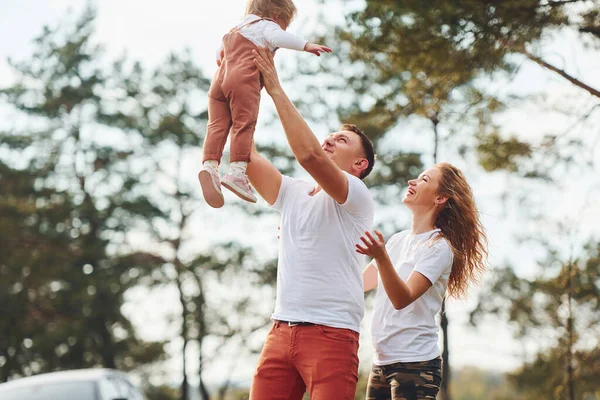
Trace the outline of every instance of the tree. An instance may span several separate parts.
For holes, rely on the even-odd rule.
[[[380,1],[347,2],[340,6],[346,16],[345,23],[325,38],[337,56],[321,68],[303,67],[308,74],[323,74],[303,96],[313,115],[325,115],[333,109],[344,120],[356,121],[378,142],[384,143],[385,151],[403,152],[407,146],[393,147],[393,141],[407,143],[403,130],[412,122],[420,133],[428,125],[434,139],[427,152],[436,161],[440,147],[445,155],[456,154],[471,159],[475,158],[486,172],[505,171],[524,177],[550,179],[552,171],[572,161],[576,152],[582,149],[580,141],[571,137],[546,137],[538,143],[507,134],[496,122],[496,116],[526,100],[488,90],[494,81],[511,79],[524,59],[536,63],[591,95],[592,105],[580,119],[585,120],[595,111],[598,91],[569,72],[554,65],[544,58],[544,40],[559,30],[577,30],[581,41],[597,39],[599,7],[592,1],[501,1],[477,2],[468,0],[455,2]],[[444,380],[442,391],[444,399],[449,399],[449,355],[444,345]],[[446,313],[441,313],[444,344],[448,343]],[[402,170],[407,160],[397,157],[393,167]],[[384,156],[379,165],[384,171],[393,157]],[[337,98],[328,94],[333,90],[340,94],[332,107],[322,107]],[[316,31],[331,31],[331,26],[317,26]],[[398,178],[392,173],[390,181],[384,180],[379,188]],[[384,190],[380,197],[397,198]],[[371,183],[377,182],[381,176],[375,174]],[[327,93],[319,92],[321,86],[326,86]]]
[[[345,23],[324,39],[335,48],[336,57],[327,59],[321,69],[309,64],[299,66],[310,74],[316,71],[324,76],[314,83],[302,98],[304,103],[313,104],[312,115],[327,115],[333,109],[344,120],[353,120],[366,129],[378,143],[381,138],[389,150],[390,136],[400,138],[404,134],[397,128],[400,121],[405,129],[409,120],[422,119],[428,122],[439,142],[430,149],[435,158],[440,144],[447,154],[453,151],[459,154],[475,153],[485,171],[510,171],[526,177],[544,177],[545,168],[556,164],[555,156],[560,157],[560,147],[578,145],[572,139],[548,136],[538,143],[524,141],[515,135],[507,135],[493,118],[509,108],[523,103],[515,95],[503,96],[488,88],[495,82],[510,79],[524,60],[532,61],[561,76],[590,96],[592,105],[580,118],[586,119],[597,110],[597,89],[584,84],[581,80],[543,59],[547,40],[558,32],[571,29],[579,33],[578,41],[597,46],[598,3],[584,0],[479,2],[467,0],[450,3],[438,1],[424,3],[416,1],[367,1],[347,2],[340,7],[346,16]],[[332,31],[331,27],[320,25],[316,31]],[[332,90],[340,93],[337,99],[329,94]],[[318,89],[326,82],[327,94]]]
[[[106,74],[99,69],[100,49],[90,42],[94,10],[87,9],[71,30],[45,28],[36,42],[36,49],[30,60],[10,64],[19,75],[18,82],[0,92],[5,101],[19,111],[27,124],[19,124],[10,132],[2,133],[7,179],[16,174],[24,177],[15,193],[21,201],[4,210],[8,218],[23,218],[15,225],[17,234],[10,238],[12,230],[2,231],[3,241],[25,239],[26,247],[11,249],[10,265],[14,280],[6,303],[21,307],[23,320],[5,327],[5,340],[24,341],[21,345],[11,343],[3,348],[7,355],[2,375],[5,380],[13,374],[25,375],[58,369],[102,366],[127,370],[159,359],[163,354],[162,343],[141,341],[130,322],[121,313],[124,293],[143,279],[165,261],[152,253],[133,250],[123,241],[139,221],[160,212],[135,191],[140,181],[133,168],[135,150],[125,138],[120,145],[103,142],[100,132],[107,132],[114,126],[98,117],[102,109],[110,106],[111,91]]]
[[[53,295],[50,284],[52,272],[64,263],[71,262],[73,255],[69,248],[69,235],[67,231],[49,233],[51,227],[68,222],[70,198],[52,199],[55,194],[52,190],[34,191],[35,180],[39,178],[36,171],[16,170],[0,162],[0,184],[3,188],[3,194],[0,200],[0,220],[3,246],[0,251],[0,300],[4,306],[0,325],[2,354],[0,356],[0,382],[6,382],[12,373],[29,373],[39,371],[38,356],[29,350],[33,345],[32,337],[41,336],[47,330],[51,331],[57,320],[64,322],[64,318],[48,303]]]
[[[208,246],[203,249],[190,249],[194,237],[200,233],[198,227],[211,230],[211,226],[205,226],[203,214],[208,208],[201,198],[195,171],[190,169],[203,141],[208,112],[197,104],[197,97],[207,97],[209,82],[191,60],[189,54],[169,56],[165,63],[148,75],[137,63],[128,69],[122,61],[116,64],[115,69],[124,86],[118,98],[119,106],[102,117],[108,121],[116,121],[124,129],[132,129],[142,133],[146,171],[144,175],[167,184],[157,187],[148,184],[145,189],[149,200],[162,214],[144,222],[157,246],[162,246],[165,262],[158,283],[163,286],[174,285],[179,295],[180,311],[180,336],[183,342],[181,399],[189,399],[188,368],[189,345],[194,342],[198,345],[199,389],[202,399],[209,399],[210,395],[202,377],[203,371],[207,370],[211,359],[217,356],[219,349],[208,349],[205,344],[208,339],[220,340],[219,348],[232,345],[236,341],[242,341],[269,322],[265,315],[261,317],[251,311],[257,308],[252,295],[237,299],[230,298],[220,303],[211,300],[215,295],[214,287],[251,282],[261,277],[265,270],[261,268],[247,269],[248,264],[260,264],[250,250],[237,243],[231,242]],[[230,213],[242,218],[248,210],[245,205]],[[234,325],[228,316],[237,316],[243,322]],[[221,391],[226,393],[228,385],[227,381]],[[274,277],[264,284],[273,285]],[[266,268],[273,263],[265,262]]]
[[[600,368],[600,352],[595,344],[600,326],[600,255],[600,244],[591,242],[584,247],[580,257],[567,260],[561,259],[559,251],[550,248],[548,258],[540,263],[540,275],[534,279],[519,278],[511,268],[501,269],[489,283],[489,289],[493,296],[481,296],[477,308],[471,313],[471,321],[478,324],[486,315],[510,321],[515,325],[517,338],[546,338],[547,347],[542,344],[534,358],[509,375],[509,379],[524,395],[524,399],[552,398],[575,400],[594,396],[600,392],[600,384],[597,379]]]
[[[92,43],[94,11],[89,9],[84,12],[73,31],[47,28],[37,41],[38,49],[31,60],[13,65],[22,77],[20,82],[2,91],[7,101],[32,119],[39,117],[44,130],[35,136],[28,131],[7,133],[2,140],[9,146],[11,162],[26,150],[31,154],[26,171],[6,169],[6,179],[14,180],[12,174],[28,175],[32,192],[15,193],[33,204],[22,211],[15,210],[16,199],[10,200],[5,214],[11,217],[27,215],[34,221],[41,219],[43,196],[60,199],[60,212],[55,218],[66,218],[63,228],[55,220],[40,235],[48,242],[53,234],[61,237],[71,259],[59,263],[46,275],[36,274],[60,285],[57,294],[48,299],[49,307],[59,308],[67,321],[55,338],[37,337],[32,340],[36,346],[47,345],[47,353],[55,352],[58,345],[68,358],[85,353],[83,359],[64,359],[35,371],[102,365],[127,369],[161,360],[163,343],[146,343],[134,338],[133,326],[120,312],[125,292],[132,287],[175,286],[179,294],[181,337],[183,341],[183,377],[180,394],[183,399],[189,399],[188,369],[189,343],[197,342],[201,397],[207,400],[210,396],[201,375],[224,347],[237,348],[240,356],[259,351],[254,344],[247,343],[256,331],[268,323],[267,313],[262,313],[265,303],[259,296],[242,294],[258,287],[270,291],[275,278],[273,262],[234,242],[212,244],[201,251],[191,249],[195,226],[202,223],[202,208],[195,172],[187,169],[202,141],[208,112],[198,105],[197,98],[206,96],[209,83],[187,54],[171,55],[165,63],[151,72],[123,57],[105,70],[101,68],[100,48]],[[18,340],[28,336],[17,325],[7,327],[6,336]],[[83,347],[77,352],[53,341],[63,337]],[[14,267],[17,276],[33,262],[30,257]],[[240,295],[219,295],[233,285],[239,285]],[[171,390],[149,390],[156,397],[173,395]],[[16,370],[7,370],[7,377],[26,367],[21,360],[15,363]],[[135,245],[128,239],[149,238],[146,246]],[[280,165],[284,157],[267,147]],[[228,380],[220,390],[223,397],[230,385]],[[236,358],[228,372],[232,373],[240,359]],[[15,228],[25,236],[25,229],[16,223]],[[246,207],[240,207],[238,214],[243,217]]]
[[[384,6],[382,2],[367,2],[367,9],[351,13],[347,18],[348,25],[337,30],[327,42],[337,49],[335,58],[320,70],[330,75],[328,90],[333,87],[342,93],[339,97],[347,101],[337,106],[336,111],[341,121],[351,121],[358,124],[375,142],[378,155],[378,165],[368,183],[376,192],[378,202],[394,208],[397,204],[402,186],[398,184],[416,176],[422,168],[424,156],[437,162],[440,146],[449,147],[444,154],[454,152],[464,154],[469,146],[473,147],[473,138],[479,126],[484,126],[493,113],[503,108],[501,101],[492,96],[487,96],[472,83],[479,71],[465,68],[447,75],[441,68],[443,55],[438,55],[438,63],[427,60],[427,55],[416,52],[414,47],[419,38],[406,39],[411,44],[402,42],[400,32],[393,32],[392,21],[372,22],[372,15],[382,12],[394,21],[397,11],[399,19],[402,12],[389,2]],[[406,133],[394,131],[400,120],[407,120],[415,117],[423,120],[420,131],[429,130],[428,138],[419,140],[431,143],[426,155],[416,151],[409,151],[390,140],[391,135],[397,137]],[[447,389],[450,378],[450,369],[448,347],[448,321],[444,302],[441,314],[441,324],[444,336],[444,377],[442,390],[448,399]],[[373,28],[373,24],[390,25],[377,34]],[[392,231],[400,228],[395,221],[388,224],[387,230]],[[465,126],[473,136],[464,133]],[[379,6],[391,8],[384,12]],[[338,71],[344,71],[340,77]]]

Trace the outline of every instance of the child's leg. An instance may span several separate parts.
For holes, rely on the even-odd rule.
[[[228,103],[224,97],[221,99],[213,97],[209,95],[208,100],[208,109],[209,119],[207,127],[207,132],[203,146],[203,162],[210,160],[215,160],[220,162],[225,144],[232,125],[232,118]]]
[[[230,158],[230,162],[249,162],[251,150],[253,145],[253,139],[259,111],[260,95],[260,84],[258,79],[256,82],[241,82],[236,89],[232,91],[230,100],[231,114],[233,123],[231,131]]]
[[[258,116],[260,97],[260,84],[258,79],[247,80],[242,79],[231,93],[230,98],[230,106],[233,123],[231,131],[230,158],[230,169],[226,176],[223,178],[222,185],[243,199],[247,201],[255,203],[257,199],[250,185],[246,172],[247,165],[250,160],[250,156],[253,143],[253,137]]]
[[[207,128],[207,134],[204,142],[203,151],[203,165],[198,175],[205,201],[212,207],[217,208],[223,207],[224,199],[221,189],[221,183],[218,172],[218,165],[222,156],[223,149],[232,123],[229,107],[223,95],[223,100],[217,99],[209,94],[209,122]],[[214,91],[213,86],[210,91]]]

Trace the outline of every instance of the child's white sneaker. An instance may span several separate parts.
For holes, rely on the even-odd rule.
[[[221,189],[221,184],[218,172],[215,168],[207,165],[203,165],[198,175],[204,198],[209,205],[214,208],[221,208],[224,204],[224,198]]]
[[[251,187],[248,178],[246,174],[228,172],[223,179],[222,185],[244,200],[252,203],[256,203],[257,199],[252,188]]]

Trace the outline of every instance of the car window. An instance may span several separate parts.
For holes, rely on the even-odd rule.
[[[95,388],[93,382],[87,382],[82,382],[51,383],[43,384],[33,384],[30,386],[4,390],[0,390],[0,399],[21,400],[74,400],[95,400]]]
[[[119,387],[121,388],[121,393],[123,393],[125,398],[129,400],[145,400],[145,398],[137,388],[128,380],[124,378],[118,379],[119,383]]]
[[[111,377],[104,377],[98,381],[99,386],[100,398],[102,400],[113,400],[119,398],[126,398],[126,395],[123,393],[118,381]]]
[[[144,396],[140,390],[129,382],[127,382],[127,384],[129,388],[129,396],[128,400],[146,400],[145,396]]]

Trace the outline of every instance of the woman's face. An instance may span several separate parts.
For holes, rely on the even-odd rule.
[[[408,181],[408,190],[402,202],[410,208],[423,208],[427,209],[436,207],[437,205],[436,200],[440,197],[438,192],[442,176],[441,171],[435,167],[431,167],[420,174],[418,178]]]

